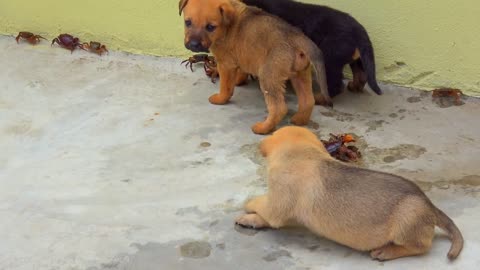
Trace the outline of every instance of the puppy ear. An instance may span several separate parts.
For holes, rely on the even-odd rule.
[[[179,3],[179,16],[181,16],[181,14],[186,5],[187,5],[188,1],[189,0],[180,0]]]
[[[267,157],[271,152],[274,145],[274,141],[273,135],[271,135],[262,140],[259,146],[260,151],[263,157]]]
[[[234,8],[230,2],[227,2],[220,5],[219,9],[221,16],[222,16],[224,25],[228,25],[232,24],[235,18],[235,12]]]

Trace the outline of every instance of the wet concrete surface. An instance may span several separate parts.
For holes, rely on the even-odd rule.
[[[256,83],[237,88],[231,103],[222,107],[208,104],[208,97],[217,91],[219,84],[212,84],[199,64],[193,73],[180,66],[181,59],[149,57],[112,52],[107,56],[100,57],[81,51],[70,52],[44,43],[34,47],[25,44],[17,45],[12,37],[0,37],[0,44],[0,224],[0,269],[124,269],[135,270],[158,269],[410,269],[476,269],[480,263],[480,146],[480,99],[465,96],[459,105],[433,99],[430,93],[383,84],[385,95],[377,96],[368,90],[362,94],[345,93],[334,99],[334,108],[316,107],[308,127],[324,140],[331,133],[353,133],[363,157],[356,165],[401,175],[416,181],[438,207],[444,210],[458,225],[466,241],[464,250],[455,263],[448,262],[446,256],[450,243],[440,232],[434,241],[432,251],[424,256],[385,262],[372,261],[366,253],[357,252],[314,235],[302,228],[255,231],[234,226],[234,219],[242,213],[243,202],[248,198],[265,192],[265,164],[256,147],[263,137],[252,133],[249,127],[266,116],[264,101]],[[296,97],[289,92],[287,99],[291,117],[296,107]],[[289,117],[281,124],[288,125]]]

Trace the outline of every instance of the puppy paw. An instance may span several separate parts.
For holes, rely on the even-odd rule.
[[[241,226],[249,228],[258,229],[264,228],[268,227],[268,225],[259,215],[255,214],[246,214],[236,219],[235,223]]]
[[[215,94],[211,96],[210,95],[209,102],[216,105],[223,105],[229,102],[230,97],[226,97],[219,94]]]
[[[347,87],[347,88],[350,92],[357,93],[362,93],[363,91],[363,87],[361,87],[357,85],[352,81],[349,81]]]
[[[375,260],[382,261],[383,261],[387,260],[386,251],[385,253],[385,248],[382,247],[382,248],[372,250],[370,253],[371,258]]]
[[[252,126],[252,130],[255,134],[259,134],[264,135],[269,133],[273,131],[274,127],[269,126],[271,125],[266,124],[263,122],[257,122],[256,124]]]
[[[314,99],[315,97],[315,103],[316,105],[320,105],[328,107],[333,107],[333,103],[330,97],[326,98],[320,93],[316,94],[315,93]]]
[[[291,118],[290,122],[295,125],[300,126],[304,126],[308,124],[309,122],[309,118],[305,117],[305,115],[303,114],[297,113]]]

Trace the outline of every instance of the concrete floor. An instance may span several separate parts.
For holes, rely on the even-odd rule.
[[[437,206],[445,211],[457,224],[466,239],[465,249],[456,262],[451,263],[445,258],[451,242],[440,234],[435,240],[429,255],[381,263],[370,259],[367,254],[354,251],[298,229],[255,231],[234,227],[234,218],[242,213],[241,206],[247,197],[265,192],[263,159],[257,154],[257,144],[264,137],[252,134],[249,126],[265,117],[264,101],[256,83],[237,89],[231,103],[225,106],[215,106],[208,103],[208,97],[217,90],[198,65],[193,73],[180,66],[180,59],[158,58],[113,52],[108,56],[100,57],[81,51],[71,52],[58,48],[52,48],[45,42],[35,47],[25,44],[17,45],[12,37],[0,37],[0,269],[16,270],[25,269],[129,269],[136,270],[159,269],[416,269],[478,269],[480,248],[480,99],[464,98],[462,107],[432,99],[430,93],[384,85],[385,95],[379,97],[368,91],[363,94],[346,93],[336,99],[333,110],[316,106],[310,128],[324,138],[330,133],[354,133],[364,157],[359,165],[405,176],[417,182]],[[287,100],[291,109],[295,109],[295,97],[289,93]]]

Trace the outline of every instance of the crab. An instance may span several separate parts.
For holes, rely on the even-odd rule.
[[[73,36],[69,34],[60,34],[59,36],[53,39],[51,44],[52,46],[55,42],[57,43],[62,47],[71,51],[72,54],[73,52],[73,51],[76,47],[80,47],[81,44],[80,43],[79,38]]]
[[[355,142],[355,140],[353,136],[349,134],[338,135],[330,134],[330,139],[327,141],[321,140],[329,154],[333,157],[337,159],[345,162],[354,161],[361,157],[361,153],[359,152],[358,148],[352,145],[347,146],[346,143]]]
[[[462,104],[461,100],[460,100],[463,95],[462,91],[458,89],[444,88],[439,88],[441,89],[436,89],[432,91],[432,96],[433,98],[452,97],[454,98],[455,102],[456,105],[460,105]]]
[[[47,40],[47,39],[39,35],[34,34],[30,32],[26,32],[22,31],[17,35],[16,40],[17,44],[19,43],[19,39],[21,38],[26,40],[29,43],[33,45],[35,45],[40,42],[40,39],[43,39]]]
[[[217,64],[214,57],[206,54],[196,54],[181,62],[181,64],[185,64],[186,69],[190,66],[191,71],[193,72],[193,64],[203,62],[204,64],[204,69],[207,76],[210,77],[212,82],[215,83],[216,79],[218,76]]]
[[[107,54],[108,52],[106,46],[98,42],[92,41],[88,42],[90,43],[84,43],[78,46],[81,48],[81,49],[95,53],[99,55],[101,55],[106,52]]]
[[[217,78],[219,77],[218,69],[216,68],[216,64],[214,61],[213,64],[208,64],[211,62],[207,62],[204,66],[204,69],[207,76],[211,78],[212,83],[215,83]]]

